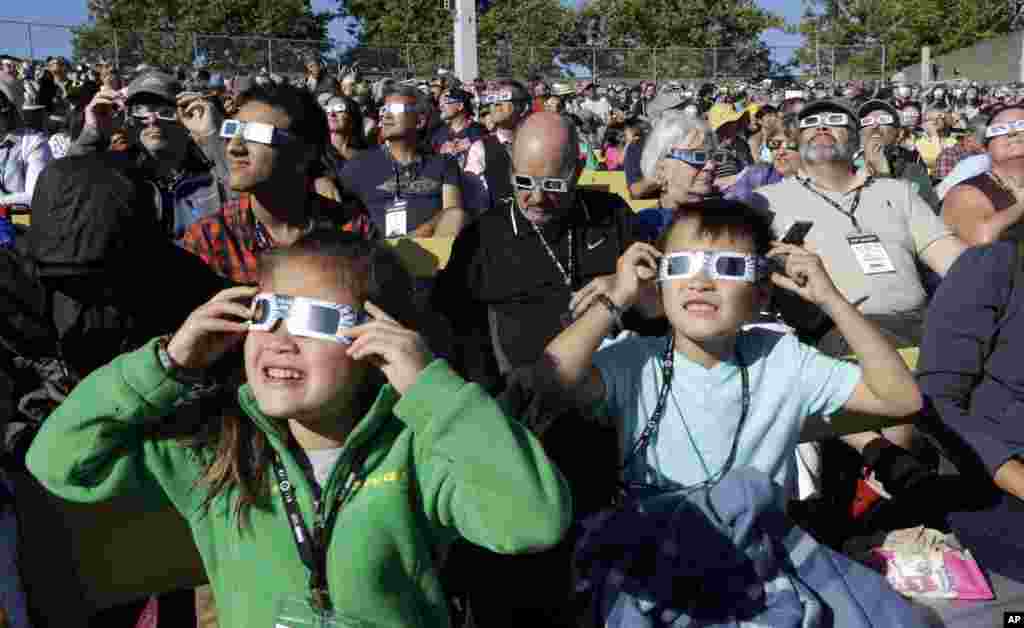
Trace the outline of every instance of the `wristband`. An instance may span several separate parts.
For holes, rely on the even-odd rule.
[[[170,338],[167,336],[162,336],[156,343],[157,356],[162,367],[169,377],[181,384],[192,386],[200,385],[206,382],[205,372],[200,369],[189,369],[181,366],[174,361],[167,349]]]
[[[615,323],[615,327],[613,329],[613,335],[618,335],[623,329],[622,315],[623,315],[621,308],[617,305],[604,293],[598,293],[595,298],[612,314]]]

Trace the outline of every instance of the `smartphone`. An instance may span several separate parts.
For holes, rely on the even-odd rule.
[[[814,224],[812,221],[795,221],[782,239],[782,243],[799,246],[803,246],[807,234]]]

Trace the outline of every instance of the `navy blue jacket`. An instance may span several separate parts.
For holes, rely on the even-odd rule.
[[[1024,372],[1020,362],[1024,349],[1024,275],[1014,275],[1017,261],[1017,241],[1008,239],[966,250],[947,273],[928,309],[918,368],[918,383],[943,425],[968,446],[985,473],[978,475],[977,492],[993,494],[991,499],[964,511],[951,513],[950,519],[961,541],[973,551],[983,566],[1016,579],[1024,579],[1024,507],[1023,501],[995,489],[990,477],[1010,458],[1024,453]]]
[[[819,543],[785,517],[780,507],[780,490],[765,473],[749,468],[732,469],[711,489],[675,491],[641,499],[623,508],[592,517],[584,524],[587,530],[576,548],[577,591],[590,592],[589,624],[618,628],[692,627],[731,628],[747,625],[799,628],[839,627],[848,628],[907,628],[930,625],[925,613],[906,602],[880,575]]]

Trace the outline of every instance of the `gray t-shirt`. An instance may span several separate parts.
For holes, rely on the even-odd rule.
[[[868,275],[864,273],[846,237],[857,232],[851,220],[794,177],[755,191],[751,205],[774,213],[773,225],[780,239],[795,221],[813,221],[814,225],[806,237],[806,247],[821,256],[826,268],[840,292],[866,314],[886,316],[919,313],[926,306],[926,295],[916,264],[921,253],[936,241],[954,235],[906,180],[883,178],[873,180],[863,191],[855,216],[863,233],[878,235],[896,272]],[[814,188],[849,213],[857,191],[845,194]]]

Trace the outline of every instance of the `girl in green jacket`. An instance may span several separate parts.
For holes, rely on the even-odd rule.
[[[449,625],[445,594],[440,587],[438,558],[457,536],[499,553],[535,552],[557,544],[571,522],[571,499],[565,482],[536,439],[479,388],[457,376],[443,359],[434,359],[421,335],[412,328],[411,283],[388,248],[344,234],[312,233],[292,247],[275,249],[262,255],[260,287],[227,289],[196,310],[170,339],[156,339],[88,376],[46,421],[28,453],[28,468],[49,490],[66,499],[92,503],[131,493],[156,509],[170,502],[188,521],[214,591],[221,628],[303,626],[281,609],[297,605],[308,622],[319,614],[346,618],[340,625],[439,627]],[[201,373],[242,342],[247,382],[227,412],[205,401],[185,402]],[[189,410],[201,414],[201,429],[184,438],[168,438]]]

